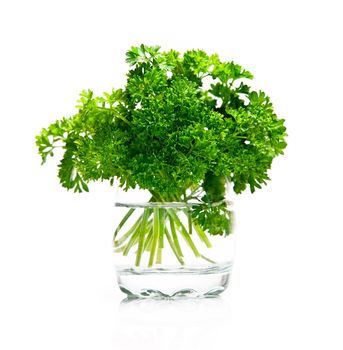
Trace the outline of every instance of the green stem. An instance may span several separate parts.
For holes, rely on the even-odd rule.
[[[193,224],[192,226],[191,210],[189,209],[188,208],[186,215],[187,215],[188,223],[188,227],[189,233],[191,236],[192,232],[192,228]]]
[[[163,242],[165,225],[164,210],[165,209],[159,209],[159,232],[158,247],[157,251],[156,264],[161,264],[162,262],[162,252],[164,244]]]
[[[118,225],[114,233],[113,240],[114,242],[116,238],[116,236],[117,236],[119,232],[122,227],[133,213],[136,210],[133,208],[131,208],[126,214]]]
[[[177,251],[179,256],[182,257],[183,257],[183,255],[179,242],[175,227],[175,225],[173,219],[170,217],[169,219],[172,236],[175,244],[175,247]]]
[[[132,246],[136,244],[139,238],[139,235],[140,231],[138,230],[136,230],[132,235],[123,252],[123,255],[126,256],[127,256],[129,252],[132,247]]]
[[[217,263],[216,262],[212,260],[201,254],[200,257],[205,260],[213,264]]]
[[[148,267],[150,267],[153,265],[154,261],[155,253],[158,239],[159,235],[159,210],[158,208],[154,208],[153,229],[153,237],[150,255],[149,264],[148,262]]]
[[[206,234],[198,224],[194,223],[193,223],[195,230],[197,233],[201,241],[209,248],[213,247],[212,246],[211,242],[209,240]]]
[[[180,220],[176,213],[174,209],[166,209],[168,210],[168,214],[172,217],[176,224],[180,229],[180,232],[186,242],[192,250],[194,254],[196,257],[200,257],[201,256],[194,243],[189,234]]]
[[[184,262],[181,255],[179,253],[176,247],[175,243],[172,238],[166,227],[165,228],[165,234],[169,243],[170,246],[176,257],[181,265],[184,265]]]
[[[135,265],[138,266],[140,265],[141,258],[143,251],[144,240],[146,235],[146,230],[147,222],[148,218],[150,215],[149,209],[144,209],[142,221],[141,226],[140,224],[139,234],[138,249],[136,254],[136,258]]]
[[[116,253],[120,253],[124,251],[126,246],[124,244],[124,246],[114,249],[115,254]]]
[[[149,231],[146,239],[144,243],[143,251],[147,251],[151,250],[148,248],[150,247],[153,236],[153,232],[152,225],[149,229]]]
[[[117,247],[124,243],[128,238],[132,235],[139,225],[142,219],[142,216],[140,216],[131,228],[119,239],[115,241],[114,242],[114,246]]]
[[[213,247],[212,246],[211,241],[210,243],[209,239],[206,234],[198,224],[191,221],[191,213],[189,208],[189,210],[185,209],[183,209],[188,218],[188,224],[194,226],[195,230],[197,233],[201,241],[209,248]]]

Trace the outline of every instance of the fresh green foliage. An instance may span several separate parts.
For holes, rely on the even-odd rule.
[[[251,73],[233,62],[221,61],[217,54],[209,55],[201,50],[188,50],[182,55],[176,51],[161,52],[160,47],[141,46],[132,48],[126,54],[126,61],[130,66],[125,87],[95,97],[91,90],[82,91],[78,104],[78,112],[69,118],[64,118],[42,130],[36,141],[43,163],[53,154],[55,147],[63,147],[65,151],[59,166],[58,175],[63,186],[76,192],[88,191],[87,185],[90,181],[119,179],[121,187],[125,189],[138,187],[150,191],[154,201],[188,201],[190,192],[197,193],[196,198],[203,205],[193,210],[192,217],[209,234],[230,234],[224,202],[212,207],[211,203],[224,201],[225,182],[229,180],[237,194],[248,188],[253,192],[269,180],[268,173],[274,158],[282,153],[286,145],[284,120],[277,117],[269,98],[264,92],[252,90],[248,83],[253,77]],[[138,232],[139,252],[144,248]],[[153,225],[152,232],[159,231],[158,227]],[[153,239],[153,248],[158,244]]]

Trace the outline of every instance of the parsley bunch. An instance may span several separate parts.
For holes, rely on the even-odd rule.
[[[88,191],[87,184],[91,181],[119,179],[120,186],[126,190],[137,187],[151,191],[153,201],[187,201],[194,198],[204,205],[196,208],[192,214],[193,218],[203,229],[211,234],[230,233],[230,228],[223,222],[227,219],[218,208],[209,204],[224,201],[225,181],[232,183],[235,193],[241,193],[248,186],[253,193],[270,179],[267,173],[275,156],[282,154],[286,145],[284,120],[277,117],[269,98],[263,91],[253,91],[247,83],[253,78],[251,73],[237,64],[220,60],[217,54],[209,55],[201,50],[186,51],[183,55],[173,50],[162,52],[160,48],[141,45],[126,52],[126,61],[130,66],[127,76],[127,84],[121,89],[116,89],[97,97],[91,90],[82,90],[75,115],[59,120],[42,130],[36,141],[43,163],[53,154],[55,147],[62,146],[65,150],[58,173],[62,186],[77,192]]]
[[[143,45],[126,52],[127,61],[131,67],[125,88],[112,91],[96,98],[91,90],[81,92],[77,113],[73,117],[61,119],[42,131],[36,142],[43,161],[52,154],[55,146],[61,142],[66,151],[60,165],[59,175],[62,186],[77,191],[88,190],[87,183],[92,180],[112,180],[118,177],[122,187],[128,189],[138,187],[159,193],[164,199],[179,198],[190,186],[201,185],[207,173],[226,177],[233,183],[235,192],[240,193],[249,185],[252,192],[268,179],[267,171],[270,167],[274,157],[282,153],[286,145],[284,120],[276,118],[269,98],[262,92],[251,91],[245,80],[252,79],[252,74],[233,62],[222,62],[217,55],[208,55],[200,50],[186,51],[182,57],[177,51],[160,52],[159,47],[147,47]]]

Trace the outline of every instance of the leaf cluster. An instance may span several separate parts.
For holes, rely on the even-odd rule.
[[[127,76],[127,84],[121,89],[116,89],[96,97],[91,90],[82,90],[75,115],[56,121],[38,135],[36,141],[43,163],[53,154],[55,147],[63,147],[65,151],[59,166],[58,175],[63,186],[76,192],[87,191],[89,181],[119,179],[121,187],[125,189],[138,187],[149,190],[157,198],[164,200],[181,200],[186,198],[186,190],[203,186],[206,193],[203,201],[211,200],[210,189],[206,187],[206,178],[213,177],[220,183],[223,177],[233,183],[235,192],[240,193],[248,187],[253,192],[269,179],[267,172],[276,156],[284,153],[286,132],[283,119],[277,118],[269,98],[264,92],[252,90],[248,83],[253,77],[251,73],[233,62],[221,61],[217,54],[209,55],[201,50],[189,50],[182,55],[174,49],[163,53],[158,46],[152,47],[142,45],[130,49],[126,54],[126,61],[130,66]]]

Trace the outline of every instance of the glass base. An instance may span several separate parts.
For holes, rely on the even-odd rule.
[[[122,292],[126,293],[128,297],[147,298],[167,298],[190,297],[210,297],[218,295],[224,291],[228,285],[232,268],[232,261],[226,263],[192,267],[181,267],[141,268],[130,268],[122,266],[117,267],[118,284]]]

